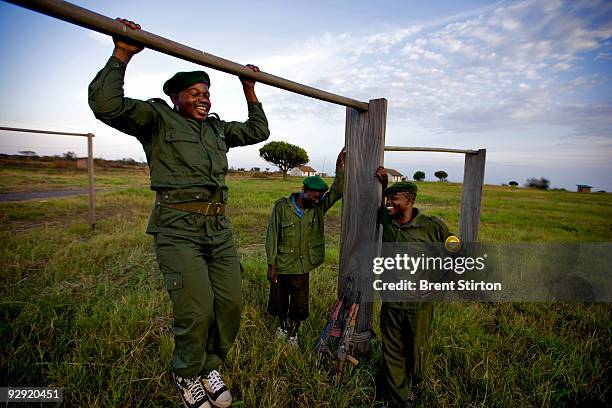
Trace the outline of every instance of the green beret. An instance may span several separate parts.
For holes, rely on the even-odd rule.
[[[417,186],[415,183],[408,181],[403,181],[401,182],[397,182],[392,185],[384,190],[383,193],[384,196],[394,195],[394,194],[402,192],[413,193],[416,197],[417,191]]]
[[[193,71],[191,72],[179,72],[165,82],[163,86],[163,90],[166,95],[177,94],[192,85],[200,82],[204,83],[210,88],[210,79],[207,73],[203,71]]]
[[[321,177],[317,176],[312,176],[305,178],[303,181],[303,185],[307,188],[311,190],[321,191],[324,192],[328,190],[328,186],[324,180]]]

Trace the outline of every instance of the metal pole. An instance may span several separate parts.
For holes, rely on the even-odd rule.
[[[105,34],[113,36],[121,36],[137,42],[151,49],[179,58],[231,74],[252,79],[256,81],[292,92],[329,102],[355,108],[361,111],[368,111],[368,103],[345,97],[262,72],[256,73],[242,65],[204,52],[142,30],[131,30],[118,21],[67,2],[56,0],[4,0],[10,3],[35,11]]]
[[[59,131],[52,131],[32,129],[21,128],[5,127],[0,127],[0,130],[11,131],[23,132],[30,133],[53,134],[55,135],[76,136],[84,136],[86,137],[90,135],[86,133],[61,132]]]
[[[389,146],[385,146],[384,151],[411,151],[434,152],[456,153],[467,154],[478,154],[478,150],[455,149],[447,148],[421,147],[411,147]]]
[[[88,156],[87,162],[88,176],[89,216],[89,222],[92,232],[95,228],[95,218],[94,195],[94,170],[93,147],[93,140],[94,134],[90,133],[87,134]]]

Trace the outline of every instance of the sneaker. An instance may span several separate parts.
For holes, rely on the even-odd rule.
[[[282,340],[286,340],[288,335],[288,331],[279,326],[277,329],[276,334],[277,339]]]
[[[296,335],[288,338],[288,343],[291,348],[295,349],[299,349],[298,336]]]
[[[232,400],[231,394],[225,384],[216,370],[212,370],[205,379],[202,380],[205,389],[209,399],[210,403],[216,407],[222,408],[226,408],[231,404]]]
[[[171,379],[177,388],[184,406],[187,408],[212,408],[209,399],[202,385],[200,376],[189,378],[184,378],[177,375],[173,372],[171,372]]]

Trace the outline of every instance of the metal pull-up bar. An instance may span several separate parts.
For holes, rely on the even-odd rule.
[[[369,107],[368,103],[356,100],[311,87],[270,74],[262,72],[255,73],[243,65],[218,57],[142,30],[130,30],[124,25],[118,21],[67,2],[55,0],[4,0],[10,3],[96,31],[107,35],[124,37],[137,42],[148,48],[201,65],[231,74],[251,79],[271,86],[317,99],[357,109],[361,111],[367,111]]]
[[[390,146],[385,146],[384,149],[386,151],[409,151],[432,152],[456,153],[465,154],[478,154],[479,152],[478,150],[458,149],[446,148],[424,147],[412,147]]]

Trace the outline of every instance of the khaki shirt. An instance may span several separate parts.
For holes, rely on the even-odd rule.
[[[449,229],[443,221],[435,217],[423,215],[417,208],[413,208],[413,217],[407,224],[399,224],[397,220],[389,216],[388,212],[384,206],[379,208],[377,215],[378,221],[382,226],[383,230],[383,242],[435,243],[444,243],[447,238],[452,235]],[[423,308],[430,307],[427,303],[413,302],[397,302],[385,302],[385,307],[389,308],[402,309]]]
[[[297,274],[306,273],[314,269],[325,260],[324,215],[342,196],[343,192],[344,175],[343,171],[338,171],[332,186],[329,191],[325,194],[316,207],[304,209],[302,218],[300,218],[291,200],[291,196],[282,198],[276,201],[272,210],[269,220],[266,238],[267,265],[275,265],[278,274]]]
[[[383,242],[389,242],[442,243],[452,234],[449,229],[443,221],[436,217],[423,215],[417,208],[413,208],[413,217],[407,224],[399,224],[397,220],[389,216],[388,212],[384,206],[379,208],[377,216],[379,222],[383,228]]]

